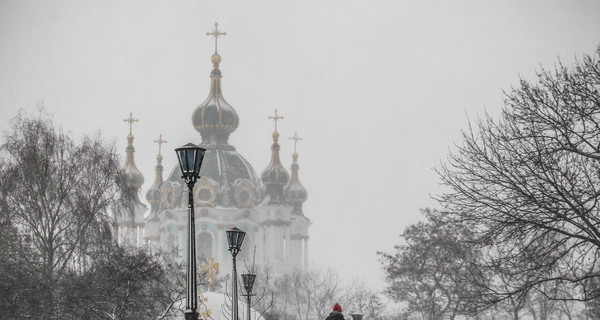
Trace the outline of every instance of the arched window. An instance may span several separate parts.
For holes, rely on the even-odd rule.
[[[203,257],[205,258],[209,258],[213,257],[212,248],[212,236],[207,232],[201,232],[197,237],[196,245],[197,253],[197,258],[200,259]]]

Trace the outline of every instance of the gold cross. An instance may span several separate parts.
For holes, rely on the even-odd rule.
[[[138,119],[134,119],[132,116],[132,112],[130,112],[129,118],[122,120],[125,122],[129,122],[130,128],[130,133],[128,134],[132,134],[132,126],[133,122],[137,122],[139,121]]]
[[[200,312],[200,316],[204,319],[212,319],[211,314],[212,314],[212,310],[211,310],[207,308],[206,309],[206,310],[201,313]]]
[[[161,145],[167,142],[167,141],[162,139],[162,134],[160,134],[158,140],[154,140],[154,142],[159,144],[159,156],[161,153]]]
[[[278,115],[277,113],[277,109],[275,109],[275,115],[274,117],[270,116],[267,118],[270,119],[274,120],[275,124],[275,132],[277,132],[277,121],[280,119],[284,119],[284,117]]]
[[[199,290],[198,293],[198,298],[200,306],[198,307],[202,307],[203,306],[205,310],[200,314],[204,319],[210,319],[210,316],[212,312],[213,311],[209,309],[207,304],[208,300],[208,298],[204,297],[204,296]]]
[[[202,269],[200,270],[207,271],[206,278],[208,281],[209,286],[209,290],[212,285],[215,278],[215,272],[219,270],[219,264],[214,262],[214,258],[208,258],[206,262],[202,264],[201,268]]]
[[[218,30],[218,23],[215,22],[215,28],[214,32],[210,32],[205,34],[208,36],[213,36],[215,39],[215,55],[217,52],[217,41],[220,36],[223,36],[228,34],[225,32],[220,32],[220,30]]]
[[[297,136],[297,132],[295,132],[293,137],[289,138],[289,140],[293,140],[295,141],[294,144],[294,153],[296,153],[296,147],[297,143],[299,140],[303,140],[303,139]]]

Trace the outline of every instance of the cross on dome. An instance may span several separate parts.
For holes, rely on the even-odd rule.
[[[209,32],[205,34],[208,36],[213,36],[215,39],[215,54],[217,54],[218,37],[226,35],[228,34],[225,32],[220,32],[220,30],[218,30],[218,23],[215,22],[215,28],[213,32]]]
[[[162,134],[159,134],[159,138],[158,140],[154,140],[155,143],[158,143],[159,147],[159,156],[161,153],[161,145],[167,142],[167,141],[162,139]]]
[[[276,108],[274,112],[275,115],[273,116],[269,116],[268,119],[270,119],[274,120],[275,124],[275,132],[277,132],[277,121],[280,119],[284,119],[284,117],[280,116],[279,116],[277,112],[278,112]]]
[[[294,132],[294,136],[288,139],[290,140],[294,140],[294,153],[296,153],[296,147],[297,143],[299,140],[303,140],[303,138],[298,137],[297,132]]]
[[[130,112],[129,118],[122,120],[125,122],[129,122],[130,129],[130,133],[129,133],[131,136],[132,132],[132,126],[133,122],[137,122],[139,121],[138,119],[134,119],[132,116],[132,112]]]

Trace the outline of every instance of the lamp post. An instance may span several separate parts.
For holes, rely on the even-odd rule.
[[[363,314],[361,313],[353,313],[351,314],[352,320],[362,320],[363,316]]]
[[[188,187],[188,227],[186,285],[187,285],[186,300],[186,305],[184,315],[184,320],[198,320],[197,303],[197,290],[196,286],[197,282],[196,265],[195,234],[195,221],[194,212],[193,189],[196,182],[199,178],[199,173],[206,149],[197,146],[191,143],[189,143],[179,148],[175,149],[178,157],[180,167],[182,174],[182,178]]]
[[[251,320],[251,314],[250,316],[251,308],[251,296],[255,296],[252,293],[252,289],[256,278],[256,274],[253,274],[249,272],[246,274],[242,274],[243,281],[245,289],[247,293],[243,296],[246,296],[247,304],[247,320]]]
[[[238,320],[238,303],[237,280],[236,261],[236,257],[240,250],[246,233],[236,227],[235,227],[225,232],[227,233],[227,239],[229,247],[229,250],[232,255],[233,263],[232,279],[233,285],[233,293],[232,320]]]

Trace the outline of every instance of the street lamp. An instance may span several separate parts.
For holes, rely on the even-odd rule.
[[[233,264],[232,280],[233,284],[233,301],[232,320],[238,320],[238,303],[237,282],[236,257],[240,250],[245,237],[246,233],[234,226],[231,230],[226,231],[229,248],[230,253],[232,254]]]
[[[253,274],[249,272],[246,274],[242,274],[243,281],[245,289],[247,293],[247,294],[243,295],[246,296],[247,302],[247,316],[248,320],[251,320],[251,314],[250,316],[251,308],[251,296],[255,296],[252,293],[252,289],[256,278],[256,274]]]
[[[352,320],[362,320],[363,316],[363,314],[361,313],[353,313],[351,314]]]
[[[198,320],[197,303],[197,290],[196,285],[197,281],[196,268],[195,235],[195,221],[194,212],[193,189],[196,182],[199,178],[199,173],[206,149],[197,146],[191,143],[189,143],[179,148],[175,149],[178,157],[180,167],[182,174],[182,178],[188,187],[188,240],[187,245],[188,249],[187,256],[186,285],[187,285],[186,300],[186,307],[184,313],[184,320]]]

